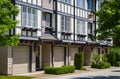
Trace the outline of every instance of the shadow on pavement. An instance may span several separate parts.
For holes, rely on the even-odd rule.
[[[120,70],[112,70],[112,72],[120,72]]]
[[[120,79],[120,76],[92,76],[88,77],[82,77],[70,78],[71,79]]]

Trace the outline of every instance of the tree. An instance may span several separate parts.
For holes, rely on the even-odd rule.
[[[96,15],[100,18],[98,18],[98,28],[95,32],[99,35],[96,37],[100,40],[104,40],[109,37],[112,37],[114,41],[114,44],[118,46],[120,46],[120,38],[119,40],[120,36],[120,0],[101,0],[104,2],[102,2],[100,10],[97,12],[96,11]]]
[[[0,47],[3,46],[8,45],[13,46],[18,44],[19,42],[19,35],[9,35],[6,33],[10,31],[9,30],[13,29],[16,25],[16,24],[19,22],[15,20],[14,17],[17,16],[19,11],[17,7],[11,2],[13,0],[0,0]]]

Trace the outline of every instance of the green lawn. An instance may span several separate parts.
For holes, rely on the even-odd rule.
[[[31,79],[31,77],[21,76],[0,76],[0,79]]]

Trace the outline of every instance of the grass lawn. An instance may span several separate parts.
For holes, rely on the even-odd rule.
[[[0,79],[31,79],[32,77],[20,76],[0,76]]]

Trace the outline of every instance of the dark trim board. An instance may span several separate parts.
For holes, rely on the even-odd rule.
[[[52,42],[51,44],[51,52],[52,58],[51,56],[52,67],[54,67],[54,46]]]
[[[29,48],[29,72],[32,72],[32,44]]]
[[[64,65],[66,65],[66,56],[67,54],[66,55],[67,51],[66,53],[67,47],[64,47]]]

